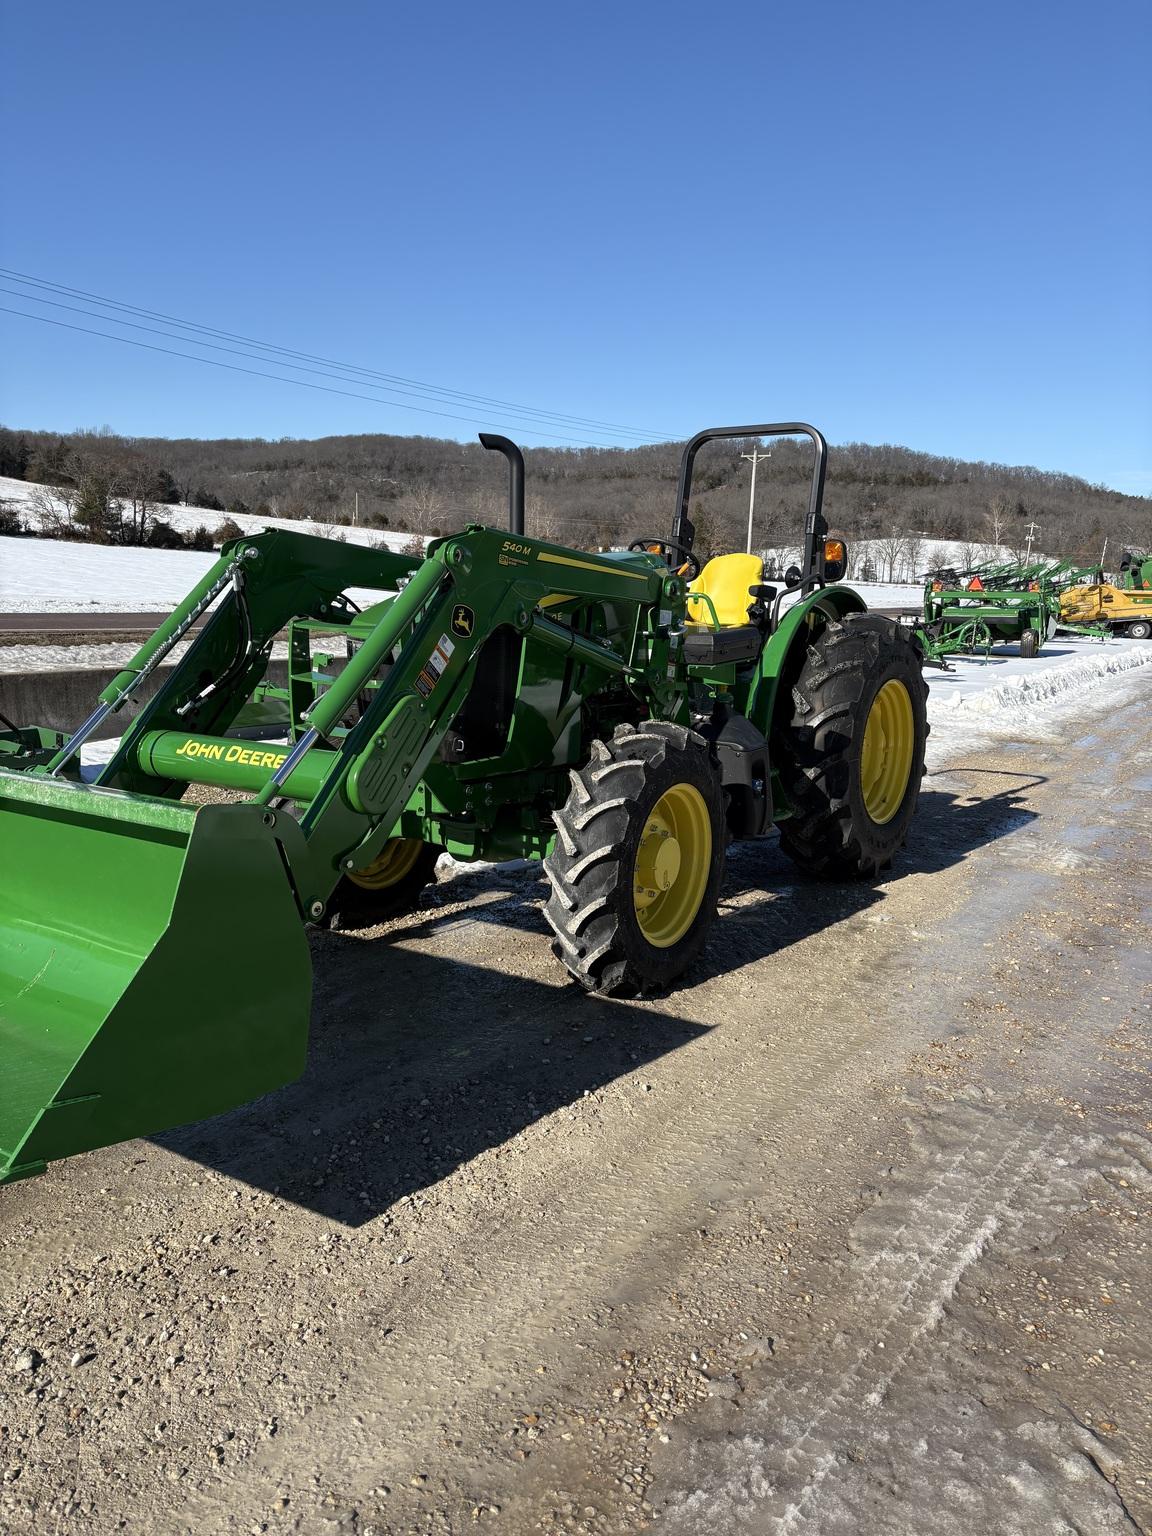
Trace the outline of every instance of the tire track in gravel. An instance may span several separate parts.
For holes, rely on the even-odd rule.
[[[912,1423],[880,1428],[885,1398],[920,1347],[939,1326],[961,1279],[982,1260],[1005,1226],[1022,1223],[1027,1206],[1042,1202],[1045,1186],[1060,1182],[1067,1128],[1048,1109],[1016,1103],[973,1111],[962,1104],[938,1110],[929,1119],[942,1143],[928,1168],[920,1162],[896,1226],[887,1201],[854,1224],[854,1245],[860,1255],[840,1301],[836,1334],[822,1359],[805,1358],[802,1371],[789,1375],[743,1415],[745,1426],[723,1438],[703,1438],[696,1447],[678,1441],[671,1481],[693,1491],[669,1495],[661,1528],[687,1536],[711,1529],[753,1529],[777,1536],[859,1530],[864,1511],[828,1488],[853,1474],[852,1448],[886,1435],[913,1437]],[[1082,1039],[1082,1025],[1098,1012],[1098,998],[1152,996],[1152,962],[1147,951],[1116,950],[1106,923],[1088,923],[1079,943],[1090,950],[1110,951],[1103,968],[1070,978],[1030,1095],[1056,1097],[1092,1077],[1096,1041]],[[986,1514],[994,1530],[1087,1529],[1133,1533],[1140,1528],[1109,1486],[1095,1479],[1084,1492],[1064,1485],[1055,1455],[1041,1486],[1014,1500],[1011,1475]],[[1112,851],[1111,823],[1085,809],[1101,801],[1123,802],[1125,790],[1116,751],[1101,769],[1098,741],[1084,742],[1085,776],[1061,806],[1068,852],[1076,852],[1074,867],[1105,868]],[[1020,985],[1039,990],[1061,947],[1049,934],[1021,966]],[[995,849],[997,859],[1020,858],[1035,871],[1052,841],[1033,830]],[[1150,907],[1138,892],[1152,890],[1152,860],[1138,855],[1124,872],[1136,887],[1135,907],[1146,925]],[[969,1508],[957,1526],[923,1508],[936,1530],[968,1531],[983,1523]],[[868,1530],[904,1531],[899,1519],[874,1513]],[[1097,1444],[1080,1430],[1078,1449],[1100,1470]],[[1138,745],[1132,753],[1137,774],[1150,755]],[[806,1401],[816,1405],[806,1416],[799,1409]]]

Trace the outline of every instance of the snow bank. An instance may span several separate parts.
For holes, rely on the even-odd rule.
[[[928,674],[934,713],[989,714],[1035,710],[1071,694],[1084,693],[1098,686],[1103,679],[1152,663],[1152,645],[1143,641],[1077,639],[1045,648],[1040,657],[1028,661],[1017,656],[1000,656],[994,651],[986,666],[974,658],[962,658],[954,673]],[[1004,670],[996,669],[999,660]]]
[[[1079,639],[1044,650],[1039,658],[1024,662],[1017,656],[993,656],[987,667],[968,657],[962,660],[953,674],[929,673],[928,717],[931,729],[927,752],[928,771],[939,771],[957,757],[991,748],[997,743],[1056,739],[1083,731],[1085,717],[1100,718],[1113,711],[1152,703],[1152,643],[1114,639],[1102,643]]]

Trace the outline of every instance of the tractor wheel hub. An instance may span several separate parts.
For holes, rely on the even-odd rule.
[[[637,906],[645,905],[671,888],[679,876],[682,858],[679,842],[668,827],[654,820],[649,825],[638,849],[636,864]]]

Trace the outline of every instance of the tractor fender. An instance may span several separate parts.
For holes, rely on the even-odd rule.
[[[867,612],[867,603],[854,589],[837,584],[813,591],[789,608],[762,650],[758,671],[748,702],[747,715],[763,734],[770,739],[780,709],[790,710],[790,686],[799,675],[812,637],[829,621],[839,621],[851,614]]]

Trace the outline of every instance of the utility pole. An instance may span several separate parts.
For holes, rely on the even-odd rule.
[[[742,454],[740,458],[751,461],[752,467],[748,516],[746,553],[752,553],[753,523],[758,461],[771,459],[771,451],[761,452],[755,448],[751,454]]]
[[[1026,558],[1031,559],[1032,546],[1035,533],[1041,531],[1041,526],[1033,521],[1029,523],[1026,552]]]
[[[354,490],[354,501],[353,526],[358,525],[359,495],[358,490]]]

